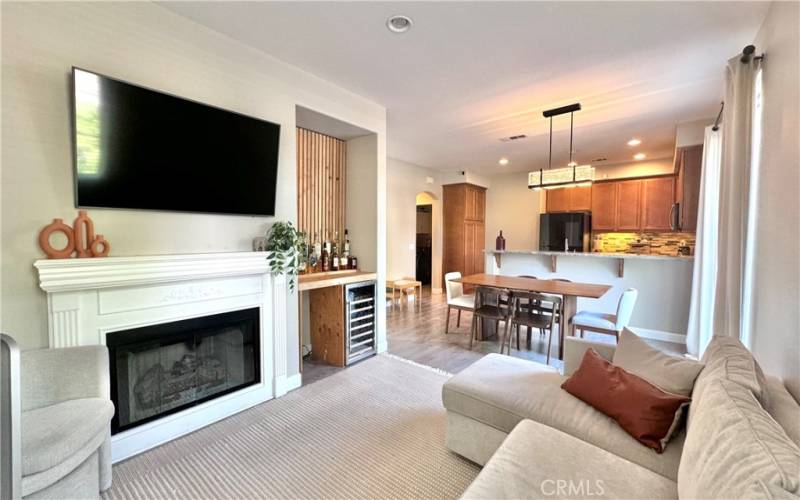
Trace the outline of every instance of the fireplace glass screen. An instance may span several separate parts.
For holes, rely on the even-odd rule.
[[[112,433],[122,431],[257,383],[260,378],[258,338],[259,326],[259,308],[248,309],[106,334],[109,351],[113,401],[116,411],[112,424]]]

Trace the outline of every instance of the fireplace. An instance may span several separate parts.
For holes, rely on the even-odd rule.
[[[260,382],[259,329],[259,307],[108,333],[105,340],[109,351],[111,379],[111,394],[116,410],[112,425],[112,434],[124,431]]]

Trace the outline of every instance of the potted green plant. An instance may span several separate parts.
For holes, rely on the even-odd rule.
[[[289,279],[290,291],[294,290],[296,277],[306,260],[305,241],[305,234],[295,228],[291,222],[275,222],[267,233],[267,256],[269,260],[272,275],[286,274]]]

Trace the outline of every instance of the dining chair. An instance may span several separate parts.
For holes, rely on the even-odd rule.
[[[449,333],[449,325],[451,310],[455,308],[458,312],[457,317],[457,327],[460,327],[461,311],[465,310],[473,312],[475,304],[475,296],[464,294],[463,289],[463,285],[459,282],[453,281],[458,279],[462,276],[460,272],[450,272],[445,274],[445,284],[447,304],[447,308],[445,334]]]
[[[510,308],[503,306],[500,302],[501,298],[508,297],[509,305],[513,299],[513,295],[509,290],[490,287],[476,287],[476,289],[470,340],[470,349],[472,349],[473,342],[476,338],[479,326],[481,327],[484,320],[496,321],[495,322],[499,334],[499,321],[505,322],[504,329],[504,333],[501,339],[501,347],[508,333],[509,323]]]
[[[531,348],[532,338],[532,329],[529,325],[526,330],[526,334],[527,348],[529,349]],[[520,275],[517,277],[521,278],[534,279],[539,279],[538,277],[530,275]],[[540,329],[540,335],[542,334]]]
[[[634,288],[629,288],[621,294],[618,304],[616,314],[610,314],[588,311],[579,311],[572,319],[573,327],[580,332],[580,336],[583,337],[584,331],[588,331],[614,335],[617,342],[622,329],[628,326],[638,297],[638,290]]]
[[[517,350],[519,350],[519,327],[524,326],[548,332],[547,357],[547,365],[549,363],[553,332],[556,319],[561,309],[561,297],[533,292],[514,292],[512,296],[512,303],[511,312],[507,334],[503,339],[501,347],[502,354],[504,344],[510,356],[511,350],[511,334],[516,333]],[[530,306],[546,301],[552,305],[552,310],[546,311]]]

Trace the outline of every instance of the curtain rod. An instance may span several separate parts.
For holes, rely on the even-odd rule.
[[[745,64],[750,62],[751,58],[755,60],[760,60],[764,58],[764,53],[756,56],[752,56],[755,52],[756,48],[754,45],[748,45],[744,47],[740,61]]]
[[[724,102],[725,101],[721,102],[721,107],[717,117],[712,128],[713,131],[718,131],[719,129],[719,124],[722,117],[723,112],[724,108]]]

